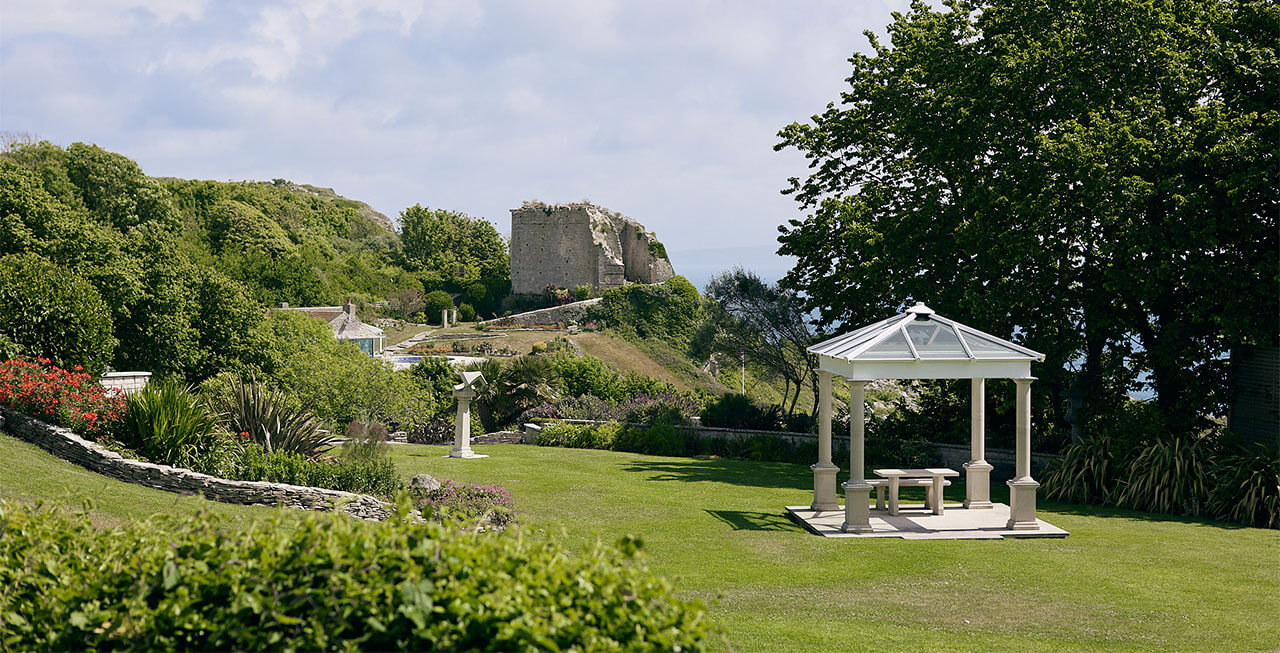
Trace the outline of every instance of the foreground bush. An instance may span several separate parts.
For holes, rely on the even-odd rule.
[[[269,451],[258,445],[252,444],[245,447],[241,455],[239,468],[235,475],[238,480],[265,481],[323,488],[349,492],[385,496],[393,495],[402,485],[393,462],[387,457],[356,458],[340,457],[334,460],[312,460],[296,453],[285,451]]]
[[[634,559],[640,543],[630,538],[571,557],[555,545],[516,533],[499,536],[464,532],[438,523],[413,523],[405,501],[387,522],[369,523],[340,516],[305,514],[240,528],[213,517],[142,522],[109,529],[95,529],[85,517],[0,502],[0,615],[4,615],[3,647],[12,650],[88,649],[195,650],[333,649],[406,650],[702,650],[707,628],[701,606],[676,598],[668,583],[653,578]]]
[[[83,436],[97,439],[114,430],[125,411],[125,402],[122,397],[110,395],[86,373],[79,369],[67,370],[52,364],[51,360],[42,358],[33,360],[7,360],[0,364],[0,405],[45,421],[66,427]]]

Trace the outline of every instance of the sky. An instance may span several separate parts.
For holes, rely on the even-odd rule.
[[[797,151],[774,152],[779,129],[823,110],[844,89],[852,51],[868,51],[865,29],[883,34],[892,12],[906,10],[906,1],[747,2],[552,0],[516,2],[97,0],[0,0],[0,130],[26,132],[63,146],[86,141],[133,158],[149,175],[222,180],[288,180],[332,188],[393,217],[412,204],[456,210],[491,221],[508,235],[511,209],[532,198],[551,203],[589,200],[640,221],[665,242],[677,271],[701,286],[711,274],[737,264],[776,280],[789,266],[776,252],[777,226],[801,215],[798,204],[780,193],[789,177],[806,175],[806,162]]]

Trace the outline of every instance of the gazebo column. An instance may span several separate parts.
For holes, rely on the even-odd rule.
[[[845,491],[845,519],[841,529],[845,532],[862,533],[871,532],[869,499],[872,486],[866,482],[864,465],[865,389],[866,381],[849,380],[850,396],[849,412],[850,434],[850,480],[843,484]]]
[[[810,467],[814,474],[814,498],[811,508],[815,511],[837,510],[838,506],[837,489],[836,485],[838,468],[832,461],[832,385],[833,373],[817,370],[819,395],[818,415],[818,447],[818,462]]]
[[[1036,514],[1036,492],[1039,485],[1031,476],[1031,439],[1030,434],[1031,412],[1031,398],[1030,387],[1034,377],[1013,379],[1016,385],[1016,467],[1015,477],[1007,482],[1010,490],[1010,517],[1006,527],[1010,529],[1027,530],[1038,529]]]
[[[966,496],[964,503],[965,509],[992,509],[990,498],[990,474],[993,468],[985,459],[985,378],[973,378],[971,382],[971,460],[964,464]]]

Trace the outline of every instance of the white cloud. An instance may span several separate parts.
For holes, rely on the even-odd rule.
[[[882,31],[892,9],[903,9],[906,1],[873,3],[675,2],[624,3],[587,0],[524,2],[281,1],[267,4],[179,2],[20,3],[0,0],[0,128],[32,131],[59,142],[91,141],[135,158],[150,174],[229,179],[284,177],[334,188],[392,215],[415,203],[453,208],[493,219],[505,232],[509,208],[534,197],[549,201],[594,200],[633,216],[655,229],[672,250],[771,244],[778,224],[795,215],[794,203],[779,193],[789,175],[804,175],[804,162],[795,152],[773,153],[778,128],[821,110],[841,89],[850,51],[866,48],[862,29]]]

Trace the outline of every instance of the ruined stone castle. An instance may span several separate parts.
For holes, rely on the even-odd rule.
[[[675,275],[663,245],[640,224],[615,212],[586,203],[548,205],[537,202],[526,202],[521,208],[512,209],[511,238],[511,270],[512,292],[518,294],[541,293],[549,283],[568,290],[587,283],[597,290],[622,286],[625,282],[662,283]]]

